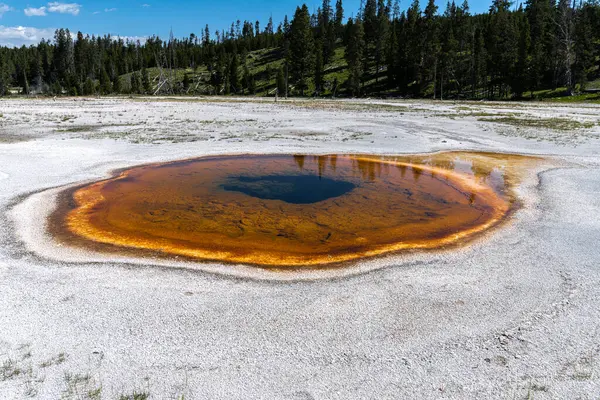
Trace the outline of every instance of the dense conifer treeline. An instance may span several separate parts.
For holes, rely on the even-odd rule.
[[[258,79],[268,80],[261,95],[330,95],[334,96],[393,95],[438,98],[516,98],[543,89],[564,88],[569,95],[600,76],[600,3],[596,0],[573,3],[569,0],[528,0],[517,8],[506,0],[494,0],[487,14],[471,14],[466,0],[460,5],[449,2],[442,14],[432,0],[422,9],[418,0],[414,0],[406,11],[400,12],[397,0],[366,0],[356,16],[345,20],[342,1],[323,0],[322,6],[312,16],[305,4],[297,8],[291,20],[286,18],[276,29],[271,19],[262,30],[259,22],[237,21],[228,29],[212,32],[207,25],[199,37],[194,34],[182,39],[151,37],[144,43],[128,42],[108,36],[92,37],[62,29],[57,30],[54,38],[34,46],[17,48],[0,47],[0,95],[10,94],[10,88],[17,88],[22,93],[66,94],[70,95],[183,93],[204,94],[254,94]],[[258,76],[247,65],[254,51],[268,49],[266,60],[282,60],[274,71],[270,66]],[[332,64],[333,55],[342,51],[346,65]],[[326,80],[327,74],[341,70],[345,73]]]

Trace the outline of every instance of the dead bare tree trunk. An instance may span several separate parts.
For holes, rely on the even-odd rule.
[[[175,71],[176,66],[174,50],[174,37],[172,28],[171,27],[169,38],[169,71],[171,86],[170,88],[171,92],[174,92],[174,88],[173,85],[175,82],[174,69]]]
[[[436,94],[437,76],[437,58],[436,61],[434,65],[434,69],[433,86],[433,100],[437,99],[436,98]]]
[[[288,82],[289,76],[288,67],[288,63],[286,59],[285,64],[285,97],[287,100],[288,96],[289,84]]]
[[[443,87],[444,77],[443,68],[442,70],[440,82],[440,100],[443,101]]]

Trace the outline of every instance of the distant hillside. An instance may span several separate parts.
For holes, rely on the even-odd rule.
[[[278,70],[283,68],[285,61],[282,50],[277,48],[269,48],[248,52],[247,61],[248,68],[255,80],[255,89],[252,94],[247,89],[238,94],[248,95],[253,94],[258,96],[275,97],[277,90],[276,78]],[[348,65],[344,58],[345,46],[339,44],[335,50],[332,59],[324,68],[324,83],[323,90],[318,96],[327,97],[337,96],[344,97],[349,95],[344,83],[348,80]],[[173,80],[182,93],[189,95],[212,95],[216,93],[211,83],[211,74],[204,65],[195,69],[189,68],[177,69],[172,72]],[[553,101],[600,101],[600,79],[586,83],[585,88],[591,93],[583,93],[573,96],[565,96],[566,87],[537,90],[524,95],[524,99],[533,99]],[[370,79],[364,83],[364,91],[374,96],[394,96],[398,94],[387,88],[387,74],[383,70],[378,79],[372,75]],[[152,91],[156,90],[160,79],[160,68],[148,68],[148,74],[152,83]],[[125,92],[130,91],[131,72],[120,76],[121,84]],[[307,92],[315,96],[314,83],[310,82]],[[186,74],[188,78],[187,89],[184,90],[184,82]],[[454,92],[447,93],[448,98],[452,98],[457,94]],[[163,74],[170,78],[169,71],[163,68]],[[428,97],[432,97],[432,88],[429,86]],[[239,71],[240,77],[244,72],[241,66]],[[293,85],[290,89],[290,95],[293,95]],[[285,94],[277,94],[281,97]]]
[[[282,49],[278,48],[267,48],[249,52],[246,59],[246,64],[250,73],[253,77],[255,86],[252,94],[247,88],[238,94],[251,94],[262,96],[275,96],[277,85],[276,79],[278,71],[284,68],[285,61]],[[192,95],[211,95],[216,93],[211,81],[211,73],[204,64],[196,68],[178,68],[170,72],[168,69],[162,69],[163,75],[173,81],[181,93]],[[343,84],[348,80],[348,65],[344,58],[345,47],[340,44],[334,51],[331,61],[324,66],[324,87],[320,94],[322,96],[332,96],[335,90],[337,95],[345,95]],[[152,85],[152,91],[156,90],[160,81],[161,69],[154,67],[146,69]],[[121,86],[124,92],[131,91],[131,73],[120,75]],[[307,93],[314,94],[315,89],[314,82],[309,82]],[[239,66],[239,76],[243,78],[243,67]],[[365,87],[369,88],[375,81],[365,83]],[[189,81],[184,85],[186,74]],[[290,86],[290,95],[292,95],[293,85]],[[382,81],[386,81],[384,76]]]

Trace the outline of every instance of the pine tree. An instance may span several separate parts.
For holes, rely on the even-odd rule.
[[[22,94],[27,95],[30,93],[29,84],[26,72],[23,72],[23,85]]]
[[[363,71],[368,74],[370,67],[375,60],[377,52],[377,46],[379,31],[379,22],[377,16],[377,0],[366,0],[363,13],[363,19],[362,24],[364,32],[365,53]]]
[[[304,4],[301,8],[297,8],[291,25],[290,36],[289,65],[291,75],[294,83],[301,96],[303,95],[308,86],[308,79],[313,69],[315,60],[313,35],[311,29],[308,7]]]
[[[531,90],[537,90],[543,85],[551,82],[552,70],[552,63],[554,48],[553,30],[554,28],[552,0],[527,0],[525,10],[530,28],[531,52],[531,61],[529,81],[531,82]]]
[[[190,87],[191,81],[188,73],[184,73],[183,81],[182,82],[183,90],[186,94]]]
[[[315,59],[314,78],[315,94],[318,96],[322,92],[323,86],[323,53],[320,46],[317,46],[315,52]]]
[[[236,93],[240,90],[239,75],[239,60],[237,54],[233,54],[229,70],[229,77],[228,82],[229,80],[230,89],[232,93]]]
[[[322,65],[328,64],[335,49],[336,31],[334,19],[334,13],[329,0],[323,0],[321,14],[319,21],[319,27],[318,34],[320,37],[320,45],[322,53]]]
[[[278,95],[281,96],[285,94],[286,92],[286,85],[284,68],[280,68],[278,71],[276,80],[277,90]]]
[[[289,67],[291,54],[290,53],[290,46],[291,26],[288,20],[287,14],[286,16],[285,14],[282,28],[283,44],[284,67],[285,79],[285,92],[280,94],[288,98],[289,82]]]
[[[55,32],[55,43],[56,43],[53,55],[53,71],[60,85],[65,88],[69,88],[69,85],[71,76],[74,72],[74,54],[73,41],[69,29],[60,29]]]
[[[517,98],[521,98],[524,92],[530,88],[530,72],[529,72],[531,60],[529,52],[530,52],[530,28],[528,20],[521,9],[518,16],[519,20],[519,26],[518,24],[519,33],[517,61],[516,63],[511,85],[513,92]]]
[[[477,98],[481,97],[478,92],[482,85],[482,80],[484,85],[487,83],[487,60],[488,58],[484,40],[484,35],[481,29],[477,29],[475,32],[473,48],[473,68],[471,81],[472,87],[472,97]]]
[[[472,74],[474,65],[471,53],[473,47],[474,33],[474,25],[473,20],[470,15],[468,1],[464,0],[461,6],[456,9],[455,21],[453,27],[455,33],[455,37],[457,41],[457,49],[455,71],[456,95],[460,98],[469,94],[464,92],[468,87]]]
[[[446,20],[446,25],[443,32],[443,41],[441,49],[441,66],[439,82],[439,96],[443,101],[444,95],[444,90],[449,90],[445,85],[450,78],[455,76],[456,62],[458,47],[458,42],[455,37],[451,16],[454,12],[453,5],[449,4],[445,14],[449,17]]]
[[[9,85],[10,75],[8,71],[8,67],[6,59],[4,57],[0,57],[0,97],[9,95]]]
[[[574,80],[583,90],[588,80],[588,74],[592,73],[595,69],[594,63],[596,59],[596,55],[600,48],[593,43],[594,35],[594,21],[599,25],[600,21],[596,18],[600,17],[600,11],[596,15],[594,6],[588,3],[584,3],[576,12],[575,21],[575,53],[574,76]]]
[[[211,39],[210,34],[210,30],[208,24],[206,24],[204,30],[202,37],[202,42],[204,47],[208,47],[210,44]]]
[[[342,34],[342,28],[344,15],[344,11],[343,7],[342,0],[336,0],[335,11],[334,21],[335,33],[336,39],[340,38]]]
[[[130,83],[130,93],[133,94],[141,94],[143,89],[142,86],[142,75],[137,71],[131,74]]]
[[[573,10],[570,4],[570,0],[559,0],[557,8],[557,17],[556,21],[557,29],[557,37],[559,44],[559,54],[563,64],[560,66],[563,83],[567,90],[567,95],[572,95],[574,90],[573,76],[572,71],[575,59],[574,25],[573,20]]]
[[[438,78],[438,71],[439,55],[441,48],[439,33],[439,24],[437,16],[437,12],[438,8],[434,0],[429,0],[424,12],[423,21],[425,37],[424,40],[424,56],[423,75],[427,81],[431,80],[433,83],[433,98],[436,99],[436,86]],[[448,34],[452,35],[452,24],[449,22],[445,34],[447,49],[455,45],[454,37],[449,38]],[[450,18],[447,14],[446,21]],[[447,8],[451,8],[450,2]],[[454,51],[453,47],[451,50]]]
[[[349,71],[349,76],[347,84],[349,92],[352,96],[356,96],[360,95],[361,83],[363,72],[365,43],[364,40],[364,32],[361,20],[357,18],[356,20],[349,19],[347,24],[348,28],[348,35],[347,46],[345,55]]]
[[[375,44],[375,53],[374,58],[376,69],[375,75],[377,83],[378,81],[380,69],[384,61],[384,54],[385,46],[388,41],[390,20],[389,9],[385,4],[385,0],[378,0],[377,7],[377,30]]]
[[[81,32],[77,32],[77,40],[74,45],[74,55],[75,67],[77,78],[80,82],[84,81],[86,76],[88,76],[87,66],[86,59],[89,55],[87,53],[87,48],[88,42]]]
[[[423,51],[422,18],[419,0],[413,0],[406,13],[406,17],[405,28],[403,34],[403,39],[400,44],[404,46],[402,64],[406,64],[406,68],[404,72],[403,85],[407,89],[412,84],[412,94],[419,97],[421,93],[421,87],[423,83],[421,66],[424,56]]]
[[[141,78],[141,87],[136,93],[140,91],[140,90],[143,91],[143,93],[148,94],[152,94],[152,87],[147,69],[144,67],[143,69],[142,67]]]
[[[100,76],[100,93],[104,95],[108,95],[108,94],[112,93],[112,86],[111,81],[106,71],[107,70],[103,68],[101,73]]]
[[[491,18],[488,35],[489,39],[487,43],[489,59],[489,72],[492,77],[491,86],[492,96],[496,95],[502,98],[506,98],[509,78],[513,72],[517,58],[518,42],[515,25],[509,10],[510,3],[506,0],[494,0],[490,10]]]
[[[389,88],[397,88],[399,81],[398,71],[399,67],[398,64],[399,38],[400,23],[399,18],[399,10],[398,0],[396,0],[394,8],[395,9],[390,26],[391,26],[385,53],[386,55],[386,64],[387,80]]]
[[[250,94],[254,94],[255,92],[255,84],[254,77],[250,72],[247,65],[244,65],[243,72],[243,88],[247,90],[249,95]]]
[[[85,82],[83,89],[83,94],[87,96],[93,95],[96,93],[95,82],[89,77],[88,77]]]
[[[255,79],[254,75],[250,74],[248,80],[248,93],[254,95],[256,92],[256,88]]]
[[[115,74],[112,82],[113,92],[117,94],[120,94],[122,91],[121,79],[120,79],[119,75]]]

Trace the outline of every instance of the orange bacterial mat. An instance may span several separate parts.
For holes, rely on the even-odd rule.
[[[181,256],[203,261],[221,261],[271,267],[323,266],[408,249],[432,249],[460,242],[492,227],[508,214],[514,203],[510,188],[516,179],[511,174],[535,158],[500,154],[456,152],[414,156],[336,155],[245,155],[208,157],[135,167],[120,172],[112,178],[70,190],[60,197],[50,230],[58,238],[79,246],[156,253],[166,256]]]

